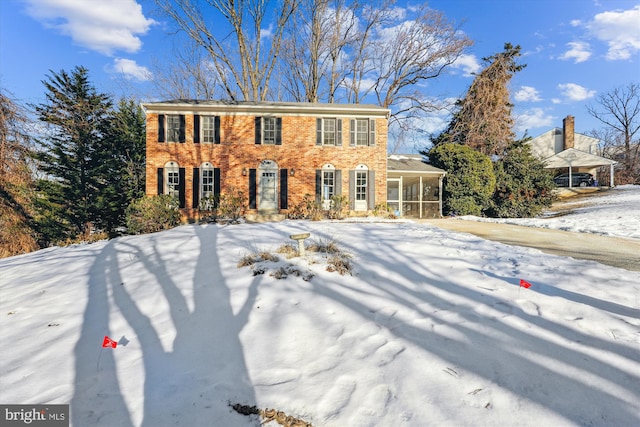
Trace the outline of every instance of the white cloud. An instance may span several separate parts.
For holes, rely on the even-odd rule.
[[[477,59],[474,55],[463,54],[459,56],[457,60],[451,66],[456,69],[460,69],[463,71],[464,75],[468,77],[473,75],[473,73],[478,73],[481,69],[481,65]]]
[[[123,74],[125,78],[129,80],[146,81],[151,80],[152,74],[146,67],[138,65],[135,61],[128,59],[120,58],[116,58],[113,65],[112,70],[114,72]]]
[[[522,102],[531,102],[540,101],[541,99],[538,92],[535,88],[528,86],[521,86],[519,91],[515,92],[514,97],[515,101]]]
[[[591,55],[590,47],[589,43],[583,42],[571,42],[566,44],[570,49],[558,58],[565,60],[569,60],[574,59],[576,63],[580,63],[588,60]]]
[[[84,1],[62,0],[27,0],[27,13],[47,27],[52,28],[70,37],[77,44],[106,55],[112,55],[114,51],[120,50],[132,53],[138,51],[142,44],[138,36],[146,33],[155,21],[144,16],[140,5],[134,0]]]
[[[565,84],[559,84],[557,87],[561,92],[563,96],[571,101],[583,101],[594,96],[596,92],[595,90],[589,90],[586,88],[577,84],[571,83]]]
[[[622,60],[630,58],[633,54],[640,51],[640,4],[629,10],[608,11],[596,15],[593,20],[586,25],[587,29],[598,39],[608,44],[608,50],[606,58],[610,60]]]
[[[554,117],[545,113],[543,109],[539,108],[533,108],[525,111],[515,117],[515,124],[514,129],[519,132],[544,127],[550,127],[554,122]]]

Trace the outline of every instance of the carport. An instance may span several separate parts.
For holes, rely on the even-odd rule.
[[[571,174],[575,172],[586,172],[590,169],[597,167],[606,166],[610,166],[610,187],[614,187],[614,166],[617,162],[603,157],[592,154],[573,148],[569,148],[545,159],[545,168],[550,169],[566,169],[570,176],[569,183],[570,187],[572,182],[571,178]]]
[[[414,218],[438,218],[442,216],[442,191],[443,179],[446,173],[444,170],[432,166],[425,163],[421,155],[404,154],[406,155],[392,155],[388,157],[387,166],[387,203],[398,216]]]

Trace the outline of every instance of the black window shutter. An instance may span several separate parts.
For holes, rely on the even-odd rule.
[[[159,114],[158,117],[158,142],[165,142],[165,115]]]
[[[220,131],[220,116],[215,116],[214,121],[214,128],[215,136],[214,143],[216,144],[220,144],[221,140]]]
[[[342,146],[342,119],[337,119],[336,122],[336,146]]]
[[[200,182],[199,168],[193,168],[193,187],[192,192],[193,198],[193,208],[198,208],[199,206],[200,186]]]
[[[316,129],[317,127],[316,134],[316,145],[322,145],[322,120],[321,118],[317,118],[316,121]]]
[[[276,140],[275,144],[277,145],[281,145],[282,143],[282,118],[276,118]]]
[[[320,204],[322,201],[322,170],[316,170],[315,183],[315,197],[316,203]]]
[[[256,209],[257,203],[257,186],[256,188],[257,181],[256,176],[257,178],[257,173],[256,169],[250,169],[249,172],[249,209]]]
[[[194,115],[194,121],[193,142],[195,143],[200,143],[200,116],[198,115]]]
[[[164,184],[163,180],[164,176],[163,168],[158,168],[157,171],[157,194],[160,195],[164,194]]]
[[[185,185],[185,176],[186,178],[185,168],[179,168],[179,206],[181,208],[185,208],[186,204]]]
[[[255,117],[255,144],[261,144],[262,140],[261,135],[261,121],[262,123],[261,117]]]
[[[373,210],[375,207],[375,171],[371,170],[368,173],[367,181],[368,179],[367,186],[368,193],[367,195],[368,209]]]
[[[179,132],[179,141],[180,143],[184,143],[186,139],[185,136],[185,116],[180,114],[179,119],[179,127],[180,125]]]
[[[341,170],[336,170],[335,173],[335,194],[339,196],[342,195],[342,183]]]
[[[288,169],[281,169],[280,172],[280,209],[288,209]]]
[[[369,122],[369,146],[375,146],[376,129],[375,128],[375,121],[376,120],[372,119]]]
[[[216,204],[216,208],[220,195],[220,168],[214,168],[214,203]]]

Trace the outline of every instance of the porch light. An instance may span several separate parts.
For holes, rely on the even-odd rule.
[[[295,169],[291,168],[290,171],[290,176],[294,176],[295,174]]]
[[[247,168],[243,168],[242,170],[242,174],[243,176],[247,176]]]

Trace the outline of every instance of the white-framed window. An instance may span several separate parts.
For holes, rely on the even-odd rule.
[[[204,143],[216,143],[216,137],[215,116],[200,116],[201,136],[201,141]]]
[[[356,171],[356,191],[355,195],[356,201],[367,201],[367,179],[368,171]]]
[[[181,132],[182,130],[181,125],[182,121],[179,115],[166,115],[166,133],[168,142],[179,142],[181,139]]]
[[[338,146],[342,145],[342,119],[332,118],[318,118],[316,121],[316,145],[321,145]]]
[[[322,167],[321,173],[321,200],[322,208],[325,210],[331,209],[333,203],[331,199],[336,193],[336,187],[337,183],[336,180],[337,176],[335,168],[332,164],[327,164]]]
[[[375,120],[371,119],[361,119],[359,118],[350,120],[350,146],[371,146],[375,145],[375,139],[376,135],[375,126]]]
[[[276,144],[276,135],[277,125],[275,117],[263,117],[262,120],[263,129],[262,130],[262,144]]]
[[[200,198],[213,197],[215,193],[214,166],[210,163],[206,162],[201,165],[200,172],[201,176],[200,179],[201,186],[200,184]]]
[[[165,189],[164,193],[172,196],[179,200],[180,196],[180,180],[179,167],[177,163],[172,161],[167,163],[164,168],[165,178]]]

